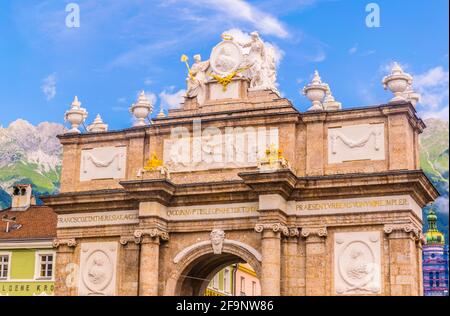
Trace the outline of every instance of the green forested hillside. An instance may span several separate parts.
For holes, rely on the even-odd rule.
[[[427,119],[425,122],[427,126],[420,138],[420,155],[421,167],[440,193],[441,197],[436,201],[434,206],[438,212],[438,226],[445,234],[448,243],[449,221],[449,147],[449,122],[437,119]],[[428,209],[428,208],[425,209],[425,213]]]

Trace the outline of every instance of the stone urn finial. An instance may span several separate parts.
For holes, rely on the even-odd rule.
[[[407,90],[408,86],[412,84],[412,76],[404,72],[400,65],[395,61],[391,69],[391,74],[383,78],[382,82],[385,90],[389,89],[394,95],[394,98],[391,99],[389,103],[393,103],[397,102],[408,101],[405,97],[405,91]]]
[[[338,110],[342,109],[342,105],[340,102],[336,101],[329,86],[327,84],[328,89],[326,93],[326,94],[325,98],[323,102],[323,106],[325,110]]]
[[[164,112],[163,106],[161,105],[160,111],[158,115],[157,114],[157,118],[165,118],[166,116]]]
[[[108,130],[108,125],[104,123],[99,113],[97,115],[93,123],[87,127],[88,132],[104,132]]]
[[[415,107],[418,102],[420,102],[421,96],[420,94],[416,92],[412,89],[412,85],[408,85],[408,88],[405,90],[404,95],[405,99],[410,102]]]
[[[145,120],[152,112],[153,110],[153,106],[146,96],[144,91],[142,91],[139,95],[137,102],[133,104],[130,108],[130,113],[132,113],[135,117],[137,119],[134,125],[135,126],[144,126],[146,125]]]
[[[70,123],[72,127],[67,133],[81,133],[79,129],[78,128],[86,119],[88,115],[88,113],[85,108],[81,108],[81,102],[79,101],[77,96],[75,96],[73,102],[72,102],[70,110],[66,111],[64,116],[64,120]]]
[[[325,96],[327,89],[327,85],[322,83],[320,76],[318,71],[316,70],[313,78],[310,84],[306,85],[303,89],[302,92],[308,99],[312,101],[312,106],[307,111],[320,111],[324,110],[322,102]]]

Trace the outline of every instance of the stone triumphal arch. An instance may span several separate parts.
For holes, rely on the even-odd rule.
[[[58,213],[57,239],[53,242],[56,250],[56,295],[202,295],[212,276],[227,265],[244,261],[250,264],[259,278],[263,295],[420,295],[422,290],[421,267],[421,247],[422,207],[437,198],[437,192],[420,169],[418,149],[419,135],[426,126],[415,112],[415,95],[404,91],[412,78],[396,66],[392,75],[385,78],[385,84],[395,90],[395,98],[386,104],[346,109],[333,98],[329,85],[322,83],[318,72],[303,91],[313,104],[307,112],[300,112],[278,92],[276,84],[276,63],[273,48],[266,46],[257,33],[253,33],[248,43],[239,43],[226,33],[207,61],[196,55],[194,65],[188,65],[187,92],[180,108],[161,113],[149,124],[144,120],[153,108],[143,93],[130,110],[136,118],[136,127],[110,132],[99,117],[88,127],[89,133],[80,133],[77,127],[86,114],[77,98],[65,117],[74,127],[59,138],[63,146],[61,193],[42,199]],[[393,80],[397,80],[397,85],[388,85]],[[186,55],[181,61],[189,63]]]

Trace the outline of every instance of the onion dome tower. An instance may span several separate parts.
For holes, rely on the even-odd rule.
[[[425,235],[425,243],[423,247],[423,273],[424,295],[427,296],[444,296],[448,295],[448,247],[445,243],[445,237],[443,233],[438,230],[437,223],[437,216],[435,210],[430,210],[427,216],[428,225],[428,229]]]

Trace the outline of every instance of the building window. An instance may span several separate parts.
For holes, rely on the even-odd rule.
[[[51,279],[53,276],[53,261],[54,257],[53,254],[40,254],[39,257],[39,278],[42,279]]]
[[[218,273],[215,275],[214,276],[211,283],[213,288],[216,289],[218,289],[218,283],[219,285],[218,278]]]
[[[224,280],[223,278],[224,284],[224,291],[227,293],[231,292],[230,291],[230,284],[229,271],[230,270],[226,269],[224,271]]]
[[[432,287],[433,287],[433,272],[429,272],[429,286]]]
[[[256,283],[254,280],[252,283],[252,296],[256,296]]]
[[[242,296],[246,296],[245,285],[245,277],[241,276],[240,281],[240,295]]]
[[[8,278],[9,266],[9,255],[5,254],[1,254],[3,255],[0,255],[0,279],[6,279]]]

